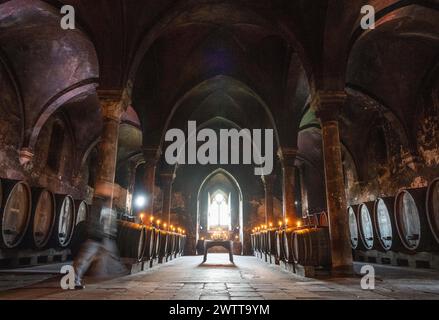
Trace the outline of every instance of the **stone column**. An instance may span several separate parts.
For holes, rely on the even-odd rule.
[[[265,195],[265,224],[267,225],[271,222],[275,227],[277,224],[277,220],[275,220],[281,218],[279,217],[275,217],[274,213],[273,200],[273,188],[276,177],[275,175],[266,175],[268,176],[263,176],[262,179],[264,183]]]
[[[302,217],[307,217],[309,212],[308,201],[308,194],[307,187],[305,184],[304,173],[305,167],[303,164],[299,169],[298,167],[299,172],[301,189],[301,201],[302,213]]]
[[[99,96],[101,105],[101,110],[103,118],[103,125],[101,139],[98,145],[98,152],[97,167],[95,187],[95,196],[105,200],[106,206],[111,208],[114,195],[114,183],[116,167],[116,162],[118,145],[119,127],[121,121],[121,117],[124,111],[124,107],[121,99],[121,95],[119,91],[115,92],[107,92],[99,92]]]
[[[343,175],[341,145],[340,140],[338,118],[339,113],[344,104],[346,97],[345,91],[335,92],[321,91],[316,94],[312,103],[317,115],[321,122],[323,146],[323,152],[325,171],[325,178],[327,205],[329,221],[333,274],[352,274],[352,252],[350,244],[349,228],[349,224],[347,212],[347,205]]]
[[[103,126],[101,135],[101,139],[98,145],[98,155],[94,197],[91,209],[89,230],[96,237],[102,238],[102,242],[98,245],[89,241],[85,242],[81,247],[77,257],[74,262],[75,271],[77,276],[81,278],[87,271],[91,276],[107,277],[126,273],[126,267],[121,263],[115,239],[117,234],[117,230],[116,215],[113,209],[114,185],[116,166],[119,131],[119,126],[121,121],[121,117],[128,103],[123,94],[123,90],[108,90],[97,92],[100,100],[103,120]],[[95,248],[95,255],[90,257],[90,251]]]
[[[298,214],[297,216],[295,189],[296,170],[295,163],[297,152],[297,148],[281,148],[279,151],[279,155],[282,161],[283,181],[282,183],[283,187],[283,219],[288,218],[288,226],[296,226]]]
[[[172,185],[174,178],[174,174],[172,173],[162,173],[161,172],[160,177],[162,184],[163,199],[162,206],[162,215],[163,221],[167,221],[166,222],[170,227],[171,223],[171,211],[172,189]]]
[[[129,161],[127,164],[127,194],[126,209],[128,213],[132,214],[132,209],[133,197],[135,186],[136,177],[137,163],[134,161]]]
[[[156,147],[145,147],[143,151],[145,162],[144,183],[144,187],[147,199],[147,203],[145,211],[146,211],[147,215],[154,215],[154,198],[155,180],[156,168],[159,157],[159,149]]]

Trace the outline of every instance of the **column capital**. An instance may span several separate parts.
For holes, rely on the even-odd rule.
[[[282,161],[284,166],[293,166],[295,165],[295,161],[297,157],[298,153],[298,149],[293,147],[280,147],[278,150],[278,155],[281,160]]]
[[[161,154],[160,149],[159,147],[153,146],[149,146],[147,147],[143,147],[142,149],[143,157],[144,155],[145,164],[147,167],[151,167],[156,166]]]
[[[340,112],[345,103],[347,98],[347,94],[344,90],[336,91],[328,91],[322,90],[316,92],[313,97],[311,103],[311,107],[316,111],[316,116],[324,122],[337,120]]]
[[[128,95],[126,90],[120,89],[101,89],[96,91],[97,92],[101,107],[101,111],[104,118],[111,119],[111,120],[120,121],[123,113],[124,113],[130,104],[130,99]]]

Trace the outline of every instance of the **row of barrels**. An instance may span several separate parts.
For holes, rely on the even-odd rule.
[[[348,206],[349,224],[351,245],[354,250],[400,251],[409,253],[431,251],[439,250],[439,178],[434,180],[426,188],[406,189],[402,190],[394,197],[379,198],[373,202],[366,202],[359,205]]]
[[[71,196],[55,194],[44,188],[31,188],[25,181],[20,181],[0,179],[0,248],[5,249],[30,248],[40,250],[48,247],[59,248],[66,248],[71,244],[76,224],[84,223],[87,218],[89,208],[85,202],[80,200],[74,200]]]
[[[329,267],[331,263],[329,233],[329,228],[325,226],[316,226],[312,227],[293,228],[281,229],[270,229],[255,233],[251,235],[251,242],[253,250],[257,256],[268,261],[268,257],[273,257],[277,264],[281,261],[286,263],[299,264],[305,266]]]
[[[130,258],[134,259],[139,262],[142,261],[148,261],[156,259],[160,262],[178,257],[183,254],[186,241],[186,236],[178,233],[161,230],[156,228],[138,224],[127,221],[118,221],[118,226],[117,241],[119,252],[121,257]]]

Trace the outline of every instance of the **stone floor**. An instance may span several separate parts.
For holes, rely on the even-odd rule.
[[[112,299],[136,299],[159,300],[163,299],[200,300],[233,300],[294,299],[439,299],[439,271],[402,268],[374,265],[376,272],[375,290],[362,290],[360,284],[361,277],[343,278],[308,279],[296,276],[276,266],[267,264],[254,257],[235,257],[235,265],[229,263],[227,254],[210,254],[206,264],[201,264],[202,257],[183,257],[145,272],[101,282],[92,282],[89,278],[85,290],[75,291],[63,291],[59,285],[59,276],[41,279],[39,283],[31,283],[23,288],[0,291],[0,299]],[[358,272],[361,265],[357,263],[355,267]]]

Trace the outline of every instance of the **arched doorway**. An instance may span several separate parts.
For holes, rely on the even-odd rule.
[[[197,227],[196,240],[203,239],[211,239],[217,236],[221,236],[239,243],[243,245],[244,238],[243,235],[243,198],[241,189],[236,179],[227,171],[223,169],[217,169],[208,175],[203,181],[200,186],[197,197]]]

